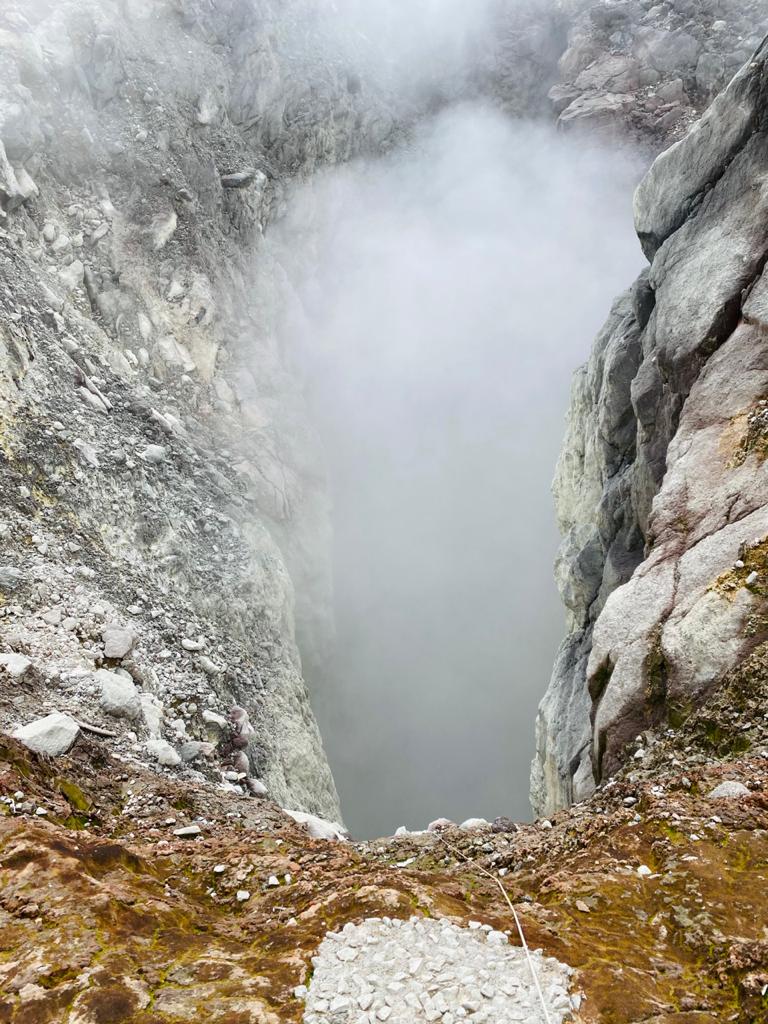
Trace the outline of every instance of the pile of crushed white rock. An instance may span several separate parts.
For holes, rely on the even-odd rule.
[[[529,963],[523,950],[509,945],[506,934],[472,921],[467,929],[445,920],[413,917],[407,921],[385,918],[370,918],[359,924],[346,924],[340,933],[328,933],[313,960],[314,972],[309,989],[301,985],[295,995],[306,1000],[304,1024],[420,1024],[427,1021],[449,1024],[464,1020],[477,1024],[562,1024],[580,1004],[580,995],[569,996],[568,988],[573,969],[535,950]],[[538,979],[540,993],[535,985],[533,971]]]

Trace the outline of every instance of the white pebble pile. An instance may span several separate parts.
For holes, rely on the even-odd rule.
[[[424,1022],[488,1024],[547,1024],[524,950],[509,945],[507,935],[472,921],[467,929],[443,920],[413,917],[407,921],[385,918],[371,918],[358,925],[346,924],[340,933],[328,933],[313,960],[314,972],[310,987],[296,989],[296,995],[306,1000],[304,1024],[420,1024]],[[567,990],[572,969],[536,950],[531,955],[548,1011],[550,1024],[560,1024],[569,1018],[578,997],[572,1002]]]

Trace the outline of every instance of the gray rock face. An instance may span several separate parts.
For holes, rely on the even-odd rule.
[[[18,728],[13,732],[13,736],[34,752],[53,757],[61,756],[69,751],[75,742],[80,732],[77,722],[68,715],[57,712],[33,721],[26,725]]]
[[[685,138],[659,157],[638,189],[635,202],[637,230],[652,261],[649,270],[615,306],[587,365],[574,380],[568,430],[555,481],[555,493],[564,540],[555,573],[569,613],[571,633],[562,646],[537,722],[537,755],[532,768],[532,800],[537,810],[550,811],[585,795],[623,762],[628,741],[704,700],[760,641],[767,599],[768,487],[763,469],[767,438],[768,350],[765,333],[768,196],[768,133],[762,128],[768,48],[765,44]]]
[[[554,6],[561,17],[560,28],[567,40],[548,93],[561,127],[571,130],[585,128],[620,137],[630,136],[657,149],[680,138],[758,44],[768,24],[768,13],[760,0],[719,0],[717,28],[714,32],[709,11],[698,4],[656,4],[635,2],[559,3]],[[734,61],[734,55],[743,46],[742,55]]]

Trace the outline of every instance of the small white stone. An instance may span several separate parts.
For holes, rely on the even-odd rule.
[[[159,464],[165,461],[167,457],[167,449],[164,445],[150,444],[138,455],[145,463],[153,465]]]
[[[106,658],[115,659],[122,659],[130,653],[135,641],[135,634],[132,629],[116,625],[107,625],[102,633],[102,640],[104,644],[104,654]]]
[[[200,835],[202,830],[198,825],[191,825],[189,826],[185,826],[174,830],[173,835],[182,838],[191,838]]]
[[[247,902],[250,898],[250,892],[247,890],[238,890],[236,894],[236,898],[238,902]]]

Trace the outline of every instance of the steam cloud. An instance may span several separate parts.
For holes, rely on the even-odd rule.
[[[571,373],[584,358],[611,300],[643,263],[631,226],[631,192],[640,169],[633,155],[590,147],[542,126],[511,121],[486,106],[455,107],[430,122],[409,148],[379,161],[337,168],[294,194],[277,240],[302,310],[285,319],[306,376],[311,407],[326,448],[333,492],[338,649],[330,687],[312,694],[349,825],[355,835],[385,835],[401,824],[423,828],[433,817],[528,816],[527,788],[536,705],[546,685],[564,622],[550,568],[558,545],[549,485],[563,432]]]

